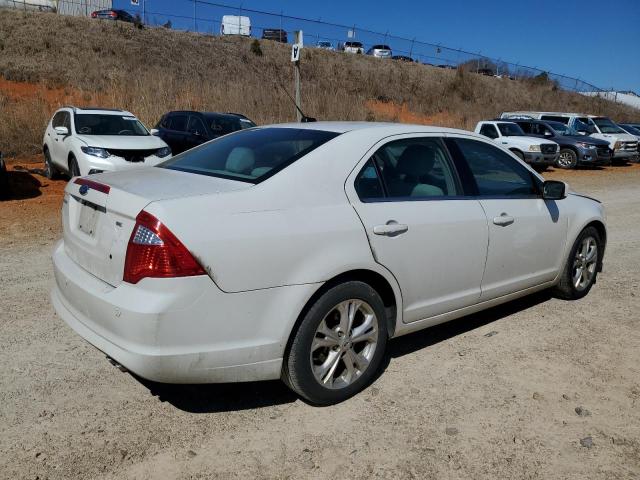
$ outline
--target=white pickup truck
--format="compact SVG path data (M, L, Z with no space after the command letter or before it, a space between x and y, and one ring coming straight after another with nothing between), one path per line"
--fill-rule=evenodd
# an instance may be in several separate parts
M557 158L559 151L559 145L552 141L539 138L526 136L520 126L515 123L507 121L480 121L476 126L475 131L495 141L511 151L521 159L535 167L546 167L554 164Z
M634 136L627 133L607 117L575 113L518 111L520 112L505 112L501 114L501 119L518 118L531 118L545 120L559 121L573 128L582 134L607 141L612 152L612 161L622 161L633 160L638 157L638 141Z

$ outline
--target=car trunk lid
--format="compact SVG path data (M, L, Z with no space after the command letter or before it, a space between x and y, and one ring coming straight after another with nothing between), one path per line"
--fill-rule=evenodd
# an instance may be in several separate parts
M66 188L63 206L63 232L66 253L79 265L93 275L112 286L117 286L122 282L127 245L136 222L136 217L141 210L154 201L184 197L224 193L241 189L250 188L252 184L160 168L151 167L134 171L116 172L77 178L69 182Z

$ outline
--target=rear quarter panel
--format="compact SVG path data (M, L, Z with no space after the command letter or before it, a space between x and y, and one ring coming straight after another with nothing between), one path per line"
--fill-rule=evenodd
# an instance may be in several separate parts
M391 275L375 262L363 227L344 190L344 182L358 161L376 140L360 132L349 134L352 140L336 138L262 183L242 191L155 202L145 209L163 221L192 252L220 288L227 293L290 285L322 282L346 271L363 268L377 271L387 277Z

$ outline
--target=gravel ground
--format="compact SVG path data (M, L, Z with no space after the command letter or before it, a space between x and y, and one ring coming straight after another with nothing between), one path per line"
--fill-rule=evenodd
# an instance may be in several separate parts
M578 302L559 301L542 294L391 341L385 371L373 386L341 405L314 409L294 396L279 382L199 386L169 386L142 381L110 365L105 356L72 332L55 314L48 299L53 280L49 253L60 234L59 211L64 181L49 182L34 173L14 172L17 199L0 204L0 477L13 479L314 478L505 478L640 479L640 275L640 165L594 171L550 172L547 177L567 179L575 190L601 198L607 207L609 236L604 272L589 296Z

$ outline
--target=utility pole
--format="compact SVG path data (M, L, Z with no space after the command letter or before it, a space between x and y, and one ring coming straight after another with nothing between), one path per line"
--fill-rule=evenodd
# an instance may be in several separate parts
M197 19L196 21L197 15L197 9L196 11L197 5L197 0L193 0L193 18L194 32L197 32Z
M300 80L300 55L303 44L303 31L294 31L294 42L292 46L291 60L294 64L294 83L295 95L296 117L298 122L302 122L301 103Z

